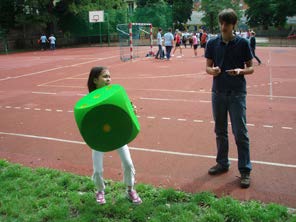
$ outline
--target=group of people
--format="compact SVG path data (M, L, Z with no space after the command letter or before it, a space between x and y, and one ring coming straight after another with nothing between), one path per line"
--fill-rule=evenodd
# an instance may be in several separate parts
M186 49L186 42L187 38L183 38L186 36L184 34L182 37L182 33L177 30L176 31L174 35L172 34L172 30L173 29L169 28L167 34L166 32L162 38L162 30L163 29L159 28L157 36L157 40L158 50L155 56L156 59L165 59L170 60L171 56L174 56L175 53L178 48L180 50L180 54L181 58L183 56L182 49L182 42L184 45ZM207 32L203 29L201 29L199 33L193 33L189 38L189 43L194 50L194 56L197 57L197 49L200 45L200 48L206 48L206 45L209 39L208 36ZM249 40L253 56L257 61L259 65L262 64L261 60L257 57L255 52L256 46L256 39L255 37L256 33L252 30L248 30L248 35L244 36L240 33L238 33L233 30L233 34ZM164 44L166 53L164 53L163 46L163 42L164 40ZM171 53L172 49L175 45L175 47L172 54Z
M213 77L212 92L212 111L215 123L216 144L217 148L216 165L207 170L209 175L217 175L225 173L229 170L230 164L228 155L229 151L228 132L228 113L230 117L232 130L234 136L238 153L238 169L241 175L240 180L241 189L250 187L250 175L252 168L250 157L250 145L246 121L246 81L245 76L253 73L254 71L252 60L254 53L250 46L250 42L246 39L234 34L234 28L237 23L237 16L233 9L225 9L219 13L218 17L221 34L214 38L209 40L205 47L206 73ZM135 170L128 146L126 145L117 150L121 159L124 173L124 182L126 186L126 194L129 200L135 204L141 204L142 200L134 188L135 178ZM99 204L105 204L106 202L104 190L105 186L103 178L103 153L98 151L92 150L93 166L93 174L92 178L97 188L96 199ZM108 69L104 67L95 67L91 69L88 80L88 86L89 92L107 85L111 84L111 75ZM170 28L163 38L166 49L166 53L167 59L170 59L170 53L174 44L174 37ZM159 29L157 38L159 50L156 56L162 57L162 44L161 29ZM195 47L198 43L197 36L193 35L193 44ZM177 47L178 42L178 38L175 38Z
M184 56L182 50L182 45L183 43L185 47L187 43L186 44L187 39L184 39L184 34L182 37L182 33L177 30L176 31L174 35L172 34L172 30L173 29L169 28L167 34L166 32L162 38L162 30L160 27L157 34L157 40L158 50L155 56L156 59L165 59L169 60L174 56L177 49L179 49L180 53L181 58L182 57ZM189 38L189 43L194 50L194 55L196 58L197 54L197 49L200 45L201 48L205 48L207 40L208 40L208 36L205 30L201 30L200 33L193 33ZM164 41L165 51L163 49L163 43ZM174 48L173 52L172 53L173 46Z
M39 45L40 43L41 49L42 50L46 50L47 48L47 43L51 44L50 45L50 50L55 50L56 48L56 39L52 33L48 39L44 33L43 32L39 40L38 41Z

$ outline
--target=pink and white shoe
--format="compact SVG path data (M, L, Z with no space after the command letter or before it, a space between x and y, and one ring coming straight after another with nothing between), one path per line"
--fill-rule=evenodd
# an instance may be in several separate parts
M137 204L138 205L142 203L142 200L141 199L135 190L131 190L133 191L127 191L127 197L133 204Z
M106 201L104 195L104 191L98 191L96 194L96 200L98 204L102 205L106 203Z

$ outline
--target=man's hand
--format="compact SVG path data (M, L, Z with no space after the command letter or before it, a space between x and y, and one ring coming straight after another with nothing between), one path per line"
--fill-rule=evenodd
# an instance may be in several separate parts
M217 66L216 67L212 67L212 74L213 76L217 76L221 73L221 69Z
M245 70L238 68L236 69L226 70L227 73L232 76L236 76L239 75L244 74L243 71Z

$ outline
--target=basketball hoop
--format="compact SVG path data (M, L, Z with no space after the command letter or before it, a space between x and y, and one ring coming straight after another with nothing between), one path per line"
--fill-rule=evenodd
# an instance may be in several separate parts
M89 11L89 22L92 23L104 22L104 11Z
M93 15L92 21L96 23L97 22L99 21L99 15Z

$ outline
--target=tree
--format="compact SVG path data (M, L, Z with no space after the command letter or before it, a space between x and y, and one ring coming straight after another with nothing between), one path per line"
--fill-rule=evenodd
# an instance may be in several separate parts
M164 3L172 8L172 20L175 25L175 28L182 28L183 24L187 23L188 19L190 19L192 13L193 5L193 1L191 0L160 0L162 1L154 0L147 0L149 1L143 0L137 0L137 5L139 8L142 7L150 7L159 6L159 4L163 5ZM163 12L159 11L156 12L158 13L155 12L152 17L157 16L160 18L163 14ZM167 8L166 7L167 11L171 11ZM164 19L168 19L166 18L161 18Z
M239 0L231 0L233 1L225 0L202 0L201 5L201 11L204 11L205 14L202 20L204 22L205 26L209 28L210 32L213 33L218 30L219 30L218 21L218 15L220 11L227 8L231 8L236 12L238 16L238 20L240 20L242 14L239 8Z
M26 30L29 29L36 29L40 31L44 30L47 26L48 24L52 23L55 19L55 18L51 11L53 7L53 1L51 0L45 0L41 1L37 0L24 0L22 1L16 1L17 3L16 8L17 6L17 12L15 16L16 25L21 26L23 27L24 35L26 35Z
M193 1L191 0L174 0L172 5L173 9L173 21L175 25L176 23L176 28L177 28L183 29L183 24L186 24L189 18L190 20L191 18L191 17L193 6Z
M16 2L15 1L7 0L1 0L0 3L0 31L3 30L3 32L7 32L10 28L14 26L15 21L16 5L15 7Z
M267 0L263 1L259 0L246 0L245 2L247 3L249 7L246 11L248 22L247 22L250 26L255 27L262 26L264 30L269 28L267 27L273 24L273 14L275 7L272 7L271 2L271 0Z
M107 33L107 28L111 29L111 31L115 31L116 24L125 22L127 16L126 12L127 6L125 2L121 0L111 0L113 1L105 0L96 1L90 0L62 0L56 4L56 12L58 19L58 23L63 32L68 32L74 35L86 36L93 35L98 35L99 30L99 26L102 25L102 33ZM98 10L104 10L106 16L105 21L107 21L108 19L109 27L107 27L107 23L105 22L102 24L89 24L88 13L90 11L96 11Z
M258 27L262 25L263 29L267 30L269 26L274 26L280 28L284 26L286 22L287 18L287 16L292 16L296 15L296 1L294 0L279 1L277 0L267 0L263 1L259 0L245 0L249 7L246 12L246 13L248 20L248 24L254 27Z
M139 5L136 6L138 6L135 11L131 18L132 22L139 22L152 23L154 27L161 27L164 29L171 27L173 22L172 17L172 9L165 1L161 0L153 0L148 1L144 1L148 4L145 5L141 3L142 7L139 7ZM145 2L143 1L138 1L140 2Z

